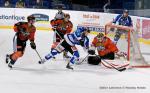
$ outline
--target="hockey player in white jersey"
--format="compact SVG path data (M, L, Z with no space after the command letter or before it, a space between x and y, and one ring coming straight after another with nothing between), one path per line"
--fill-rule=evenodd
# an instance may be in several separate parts
M78 50L75 45L80 45L86 49L90 48L89 47L89 38L87 36L89 32L90 34L90 30L86 29L88 28L82 27L78 27L80 28L76 28L78 29L72 33L68 34L67 33L64 37L64 40L63 40L59 43L55 49L45 56L45 58L43 58L40 62L39 60L39 64L42 64L53 57L54 56L60 53L65 50L69 51L72 55L72 58L71 56L70 60L67 65L66 68L70 69L74 69L70 66L70 63L74 64L78 59L79 61L79 54Z

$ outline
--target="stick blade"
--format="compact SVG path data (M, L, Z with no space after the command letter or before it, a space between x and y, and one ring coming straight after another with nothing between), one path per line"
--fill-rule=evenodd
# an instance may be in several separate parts
M121 68L117 70L121 72L126 70L126 68Z

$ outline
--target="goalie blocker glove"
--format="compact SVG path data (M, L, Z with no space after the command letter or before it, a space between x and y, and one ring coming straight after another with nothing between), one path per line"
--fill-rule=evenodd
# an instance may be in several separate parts
M95 65L99 65L97 64L101 63L101 57L98 55L94 56L89 56L88 59L88 64Z
M95 50L88 50L88 53L92 55L96 54L95 53Z

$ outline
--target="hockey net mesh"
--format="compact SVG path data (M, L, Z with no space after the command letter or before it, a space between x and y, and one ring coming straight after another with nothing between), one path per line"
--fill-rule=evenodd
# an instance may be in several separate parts
M105 28L105 35L112 39L114 42L114 36L115 38L116 31L123 31L123 32L119 40L116 45L117 45L117 46L119 50L119 52L116 56L115 60L119 60L117 59L124 61L129 62L129 66L135 68L143 68L150 67L150 64L149 64L145 61L143 56L142 55L140 50L140 46L138 40L138 34L137 36L136 30L135 32L132 28L124 26L119 25L115 25L111 24L112 25L106 25Z

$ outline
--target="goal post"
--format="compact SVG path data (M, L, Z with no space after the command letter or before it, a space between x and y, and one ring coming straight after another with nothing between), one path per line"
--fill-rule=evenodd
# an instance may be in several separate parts
M145 61L144 57L143 57L140 49L140 45L139 45L137 32L131 27L124 26L112 24L108 23L110 24L106 24L105 27L105 35L113 40L116 33L116 31L120 31L124 32L122 33L120 38L116 45L117 45L117 46L119 50L120 51L124 53L126 53L126 57L124 58L123 59L123 60L128 61L131 68L133 67L134 68L143 68L150 67L150 64Z

